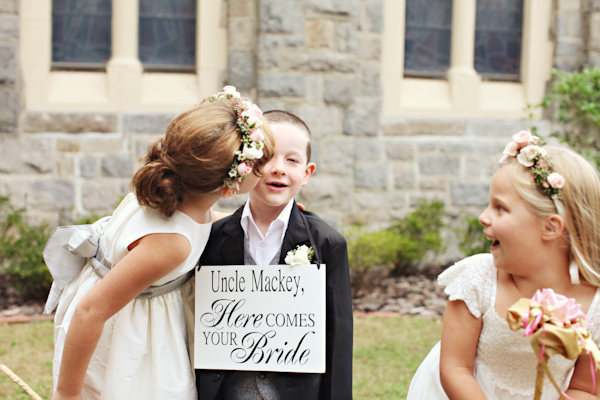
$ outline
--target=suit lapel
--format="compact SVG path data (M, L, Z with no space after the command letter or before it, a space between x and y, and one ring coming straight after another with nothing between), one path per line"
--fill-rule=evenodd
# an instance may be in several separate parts
M295 249L299 245L306 244L310 246L309 240L304 223L300 215L301 211L300 210L294 201L286 233L283 240L280 259L279 263L284 265L286 256L289 251Z
M225 265L244 265L244 232L240 224L243 206L233 214L224 225L222 229L222 233L224 236L220 250Z

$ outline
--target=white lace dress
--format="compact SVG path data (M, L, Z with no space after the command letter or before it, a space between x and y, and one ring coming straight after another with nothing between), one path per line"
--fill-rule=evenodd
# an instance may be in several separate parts
M483 320L474 367L474 376L488 399L499 400L531 400L534 394L537 360L527 338L523 338L523 330L512 331L505 320L497 314L494 308L497 284L497 271L494 266L491 254L481 254L461 260L438 276L438 283L444 286L450 300L461 300L465 302L472 315ZM441 385L439 376L440 344L439 341L419 367L410 384L407 400L429 400L448 399ZM564 391L568 386L575 362L558 355L551 357L548 364L553 376ZM587 314L591 321L590 333L597 343L600 336L600 289L596 294ZM546 378L542 400L559 400L559 394Z
M163 295L150 298L136 298L106 322L99 342L87 370L82 393L83 400L94 399L112 400L119 399L176 399L197 400L194 374L188 351L188 330L183 289L179 288ZM170 218L165 218L156 210L140 206L134 194L129 194L116 209L101 238L100 244L108 261L115 265L128 253L127 247L136 240L151 233L179 233L189 240L192 250L185 262L152 286L158 286L171 281L193 269L202 254L210 233L211 223L199 224L185 214L178 211ZM81 298L101 281L88 262L80 274L67 285L61 295L55 318L55 353L53 362L54 382L56 386L66 336L73 313Z

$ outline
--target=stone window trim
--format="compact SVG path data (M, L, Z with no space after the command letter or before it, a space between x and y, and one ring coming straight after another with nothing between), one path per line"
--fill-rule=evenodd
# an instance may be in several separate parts
M382 37L382 84L384 88L382 114L384 118L395 116L493 118L524 118L528 116L526 106L540 103L544 95L546 84L551 78L554 45L551 39L552 2L544 0L524 0L521 60L521 82L486 81L474 70L474 49L476 0L453 0L453 6L450 66L446 79L426 79L403 76L405 16L406 0L383 0L386 11L384 15L384 31ZM532 117L541 118L541 109Z
M20 25L20 61L24 86L25 110L39 110L126 111L170 111L179 112L191 107L202 98L218 91L219 85L227 69L227 26L221 24L224 19L215 17L225 12L220 3L209 0L197 0L196 69L194 73L158 72L145 72L138 58L138 36L139 4L137 0L128 1L112 0L112 52L105 71L68 71L52 69L52 45L51 41L52 23L52 0L21 0Z

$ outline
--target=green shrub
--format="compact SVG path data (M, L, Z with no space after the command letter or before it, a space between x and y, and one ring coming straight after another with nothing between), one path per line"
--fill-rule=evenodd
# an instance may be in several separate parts
M549 92L540 106L550 110L556 110L556 119L561 128L551 134L600 166L600 68L594 67L586 67L580 72L562 72L554 70L552 74L554 79Z
M456 232L460 239L459 246L460 251L464 253L467 256L489 252L490 242L483 234L483 229L477 217L466 217L465 220L466 224L466 228L460 228L456 230Z
M445 250L440 232L444 226L442 219L444 212L444 203L440 201L421 201L415 210L389 228L373 232L366 232L362 226L354 226L347 234L349 238L348 245L349 262L353 273L359 279L375 267L383 267L392 271L397 274L408 274L411 268L423 261L427 254L437 254Z
M10 285L29 299L42 299L47 295L52 279L42 257L42 251L51 232L51 228L45 222L34 226L29 224L23 217L25 210L16 208L10 204L10 198L2 196L0 200L0 264L2 271L9 279Z

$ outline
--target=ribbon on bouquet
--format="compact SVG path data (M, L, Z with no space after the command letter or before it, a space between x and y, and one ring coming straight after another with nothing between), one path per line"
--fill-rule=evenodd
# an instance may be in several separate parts
M600 369L600 351L597 346L592 340L587 325L587 317L573 300L554 293L551 289L538 290L532 299L522 298L507 310L507 320L511 329L515 331L523 328L538 359L534 400L541 400L544 383L544 379L546 375L558 392L561 400L572 399L563 392L553 377L547 365L547 359L554 355L559 354L571 360L576 360L581 354L589 354L590 358L594 392L596 383L595 371Z

